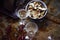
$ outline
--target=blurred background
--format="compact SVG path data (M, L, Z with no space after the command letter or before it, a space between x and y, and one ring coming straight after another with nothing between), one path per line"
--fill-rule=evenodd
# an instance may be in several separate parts
M15 37L15 33L16 35L20 35L19 33L15 27L18 26L18 21L19 21L18 18L14 13L16 9L16 8L24 8L28 2L32 0L0 0L0 40L17 40L17 38L19 36ZM48 40L48 37L51 36L52 39L51 40L60 40L60 0L40 0L46 3L47 7L48 7L48 12L43 22L39 23L40 26L38 31L33 39L33 40ZM6 35L6 27L9 31L7 32L9 34L9 36L8 35ZM12 27L11 29L10 28L7 28L10 24ZM27 21L30 19L27 19ZM10 30L13 30L10 32ZM8 32L10 32L10 34ZM8 39L8 37L10 38Z

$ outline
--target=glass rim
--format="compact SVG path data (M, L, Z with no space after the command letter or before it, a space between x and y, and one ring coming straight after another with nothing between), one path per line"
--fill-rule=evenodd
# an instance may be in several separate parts
M24 9L18 9L20 10L16 10L16 14L20 19L24 19L28 17L27 11ZM22 18L22 16L21 18L19 12L22 11L24 11L22 10L26 11L26 16Z
M38 30L38 25L34 22L28 22L25 26L24 30L25 29L28 33L27 27L29 26L26 25L34 24L35 26L35 30L34 28L35 31L34 32L35 34Z

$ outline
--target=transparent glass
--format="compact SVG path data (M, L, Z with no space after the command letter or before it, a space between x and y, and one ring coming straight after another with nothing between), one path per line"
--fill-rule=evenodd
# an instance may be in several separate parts
M33 22L30 22L26 24L24 29L27 33L27 36L31 39L29 40L33 40L32 39L35 35L38 30L38 28L37 24Z
M20 24L24 24L24 20L28 17L27 12L25 9L18 9L20 10L16 10L16 15L21 19L19 23Z

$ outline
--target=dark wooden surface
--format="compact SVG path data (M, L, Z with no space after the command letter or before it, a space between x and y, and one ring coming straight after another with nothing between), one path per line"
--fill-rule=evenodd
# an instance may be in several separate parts
M48 36L51 36L53 40L60 40L60 7L59 3L60 5L60 0L42 0L47 4L48 8L48 12L44 20L44 21L39 23L39 29L35 36L33 40L48 40ZM2 35L6 32L5 31L5 27L6 29L7 25L11 25L13 30L10 34L10 36L11 40L16 40L16 38L13 34L16 32L17 32L15 28L16 27L18 26L18 20L17 19L15 20L11 18L4 15L0 15L0 29L4 31L3 32L3 34L1 32L0 33L2 38ZM29 21L29 19L26 20ZM1 39L1 38L0 38L0 39Z

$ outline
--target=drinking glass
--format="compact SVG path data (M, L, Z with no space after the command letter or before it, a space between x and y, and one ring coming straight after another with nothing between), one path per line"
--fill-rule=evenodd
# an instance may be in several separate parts
M17 9L16 15L21 19L19 23L19 24L23 24L24 26L24 21L28 16L27 11L24 9L19 9L18 11Z
M27 33L27 37L31 40L32 40L32 39L35 35L38 30L38 28L37 24L33 22L30 22L26 24L24 29Z

